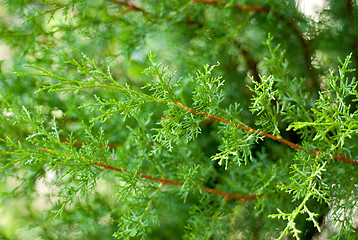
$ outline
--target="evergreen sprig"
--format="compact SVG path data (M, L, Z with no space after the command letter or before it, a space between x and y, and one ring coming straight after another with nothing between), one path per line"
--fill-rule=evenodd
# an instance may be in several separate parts
M313 140L321 140L325 139L329 136L329 141L330 151L335 151L337 148L340 153L344 148L346 138L351 138L352 135L357 133L357 111L352 111L350 102L358 101L358 97L356 88L357 84L355 77L350 80L346 76L346 74L356 70L348 68L348 65L351 61L351 55L348 55L343 63L340 59L341 66L339 66L339 75L337 76L331 71L330 75L324 82L324 90L319 93L319 98L316 102L316 108L311 110L315 115L315 122L297 122L289 126L288 130L293 128L296 131L303 128L313 126L317 129L317 133Z
M294 2L262 1L210 1L204 0L146 1L88 0L52 1L6 1L0 4L1 51L8 44L10 54L0 54L0 214L5 221L0 221L0 239L77 239L80 232L83 239L234 239L238 238L263 239L309 239L322 237L325 233L333 239L357 239L357 227L354 221L358 199L356 188L357 148L357 73L354 69L358 63L357 30L354 20L357 4L352 1L330 1L318 20L314 22L302 14Z

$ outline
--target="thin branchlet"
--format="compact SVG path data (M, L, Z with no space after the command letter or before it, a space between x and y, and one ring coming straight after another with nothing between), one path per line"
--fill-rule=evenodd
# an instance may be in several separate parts
M247 201L256 200L257 198L261 198L263 196L262 194L258 195L252 194L242 195L231 193L220 191L212 188L206 187L202 187L204 188L194 188L197 190L203 190L209 193L211 193L217 195L222 196L226 199L240 199L244 201L243 203L246 203ZM165 184L172 185L181 186L185 183L177 181L164 178L161 178L155 177L141 173L137 173L137 175L141 177L143 179L159 182L165 185ZM126 173L135 174L130 172L130 171L126 169L113 166L103 163L97 162L93 162L93 165L100 167L106 170L107 169L119 172ZM59 153L51 149L41 148L37 148L40 150L56 154L58 154ZM70 157L70 155L66 154L61 154L67 157ZM82 159L87 162L89 161L84 159ZM111 159L114 160L119 160L117 159Z
M241 125L237 123L229 121L213 115L209 115L206 113L191 109L179 102L172 103L178 106L193 114L198 114L209 119L215 120L229 125L234 125L234 126L250 133L269 138L284 144L294 149L302 150L307 151L316 155L319 155L324 154L317 150L311 149L306 149L302 146L289 141L281 137L278 137L246 126ZM346 157L342 154L336 154L332 157L337 160L338 160L358 166L358 162Z

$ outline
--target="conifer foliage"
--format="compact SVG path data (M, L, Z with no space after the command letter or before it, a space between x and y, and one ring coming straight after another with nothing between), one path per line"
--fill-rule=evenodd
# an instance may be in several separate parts
M0 68L0 235L2 239L312 239L320 237L334 239L357 239L358 110L357 73L355 69L358 63L358 9L355 1L326 1L327 8L321 12L317 22L300 13L294 1L268 0L225 1L207 0L140 1L98 0L8 0L0 2L1 46L9 48L9 54L1 53Z

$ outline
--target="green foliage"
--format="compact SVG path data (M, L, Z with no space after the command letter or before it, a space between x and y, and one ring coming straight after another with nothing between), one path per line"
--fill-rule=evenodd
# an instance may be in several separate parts
M248 87L254 94L252 99L253 103L251 107L251 112L256 114L261 118L255 123L259 126L261 126L263 131L269 131L267 130L273 131L273 135L279 135L278 123L276 119L278 112L278 106L271 106L271 101L276 100L278 94L278 90L273 89L274 80L272 76L267 77L261 77L262 83L252 82L255 84L255 88Z
M9 47L9 54L0 58L0 213L0 238L9 239L303 239L326 237L332 239L357 239L356 221L358 196L356 188L357 174L358 110L357 73L354 69L358 63L356 2L350 1L328 1L330 7L322 12L318 22L309 19L299 12L294 1L263 0L259 1L114 1L108 0L34 1L0 1L0 49Z
M205 112L210 115L214 115L218 113L220 103L223 99L223 90L222 92L221 87L225 81L221 81L221 77L210 78L211 72L216 65L210 67L207 65L203 67L205 68L205 73L198 71L195 80L194 79L195 85L195 89L193 92L193 105L196 110L200 111Z
M295 201L303 198L302 202L290 213L284 213L278 208L278 214L268 215L272 218L281 218L288 221L286 228L285 228L278 239L282 239L290 231L295 238L299 238L301 231L296 226L295 220L298 215L307 213L309 218L305 219L313 222L315 228L321 231L319 223L315 219L320 215L307 208L307 203L309 199L313 198L320 202L325 200L328 204L329 200L326 196L327 187L322 180L322 174L325 170L326 162L322 163L319 159L311 160L312 155L302 152L298 152L295 157L294 161L299 162L291 166L291 171L290 184L288 185L281 183L277 186L280 190L284 191L292 195L292 199Z
M357 131L357 111L353 112L351 102L357 101L358 94L356 88L357 82L354 76L352 79L346 78L347 73L355 71L354 69L348 69L348 66L351 61L351 55L349 55L343 63L340 59L341 66L339 66L339 75L337 76L331 71L329 76L323 83L324 90L319 93L319 97L316 102L316 108L311 110L315 115L315 122L297 122L291 125L288 129L293 128L295 131L305 127L314 126L318 130L316 135L312 140L323 140L330 136L329 138L330 150L341 149L343 150L345 145L345 138L351 138Z

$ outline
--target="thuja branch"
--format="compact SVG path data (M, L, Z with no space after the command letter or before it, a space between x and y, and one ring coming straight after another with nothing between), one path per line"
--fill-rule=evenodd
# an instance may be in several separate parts
M206 192L221 196L222 196L226 199L238 199L243 200L243 203L246 203L248 201L257 200L255 199L260 198L264 195L262 194L258 195L252 194L237 194L220 191L213 188L206 187L200 188L196 187L195 189L199 191L202 190ZM140 173L138 175L143 179L159 182L165 185L165 184L170 185L182 186L185 183L177 181L164 178L160 178ZM105 170L107 169L119 172L133 174L135 174L126 169L117 167L102 163L98 162L93 162L94 165L102 168ZM58 154L57 152L51 149L43 148L38 148L39 150L48 152L56 154ZM67 153L62 155L65 156L70 157ZM85 159L84 160L87 162Z
M269 138L289 146L290 148L306 151L315 154L315 155L319 155L323 154L323 153L317 150L311 149L306 149L302 146L289 141L281 137L278 137L249 127L243 126L239 124L229 121L213 115L210 115L204 112L200 112L196 110L190 108L186 106L179 102L174 102L176 103L171 103L173 104L184 109L189 112L193 114L198 114L209 119L215 120L229 125L233 125L245 131L265 137ZM338 160L358 166L358 162L344 156L344 155L340 154L336 154L332 157L337 160Z
M121 85L113 79L111 75L103 73L98 77L93 75L92 71L88 73L96 80L94 80L87 82L86 81L74 80L53 75L53 74L45 70L35 66L30 66L33 68L42 72L43 73L17 73L20 75L26 75L48 77L58 79L59 83L43 87L42 90L46 89L52 91L60 91L65 92L72 91L77 91L81 89L98 87L130 94L124 97L130 98L132 95L141 100L139 104L131 106L127 106L127 102L133 99L128 99L122 104L115 106L119 109L114 112L107 111L102 115L100 117L117 112L121 112L128 114L133 106L141 106L148 103L159 102L173 104L178 106L193 114L199 114L207 118L225 123L226 124L233 125L245 131L278 141L295 149L307 151L317 155L325 154L317 150L311 149L306 149L302 146L289 141L281 137L278 137L264 132L229 121L212 115L189 108L173 99L166 99L166 93L172 93L174 86L169 83L173 76L169 77L165 77L165 69L160 70L160 65L154 65L153 69L148 69L148 73L159 75L160 82L151 86L151 90L157 90L157 96L153 96L132 90L127 87ZM73 60L68 60L72 63L82 69L83 68L88 71L86 64L90 64L99 71L95 62L91 62L85 55L85 57L81 64ZM332 158L358 166L358 162L346 157L341 154L335 154ZM163 92L161 97L160 93L162 86L166 86ZM106 105L108 103L102 102L98 106L102 104ZM153 62L154 64L154 56L151 56ZM110 82L106 84L104 81Z

